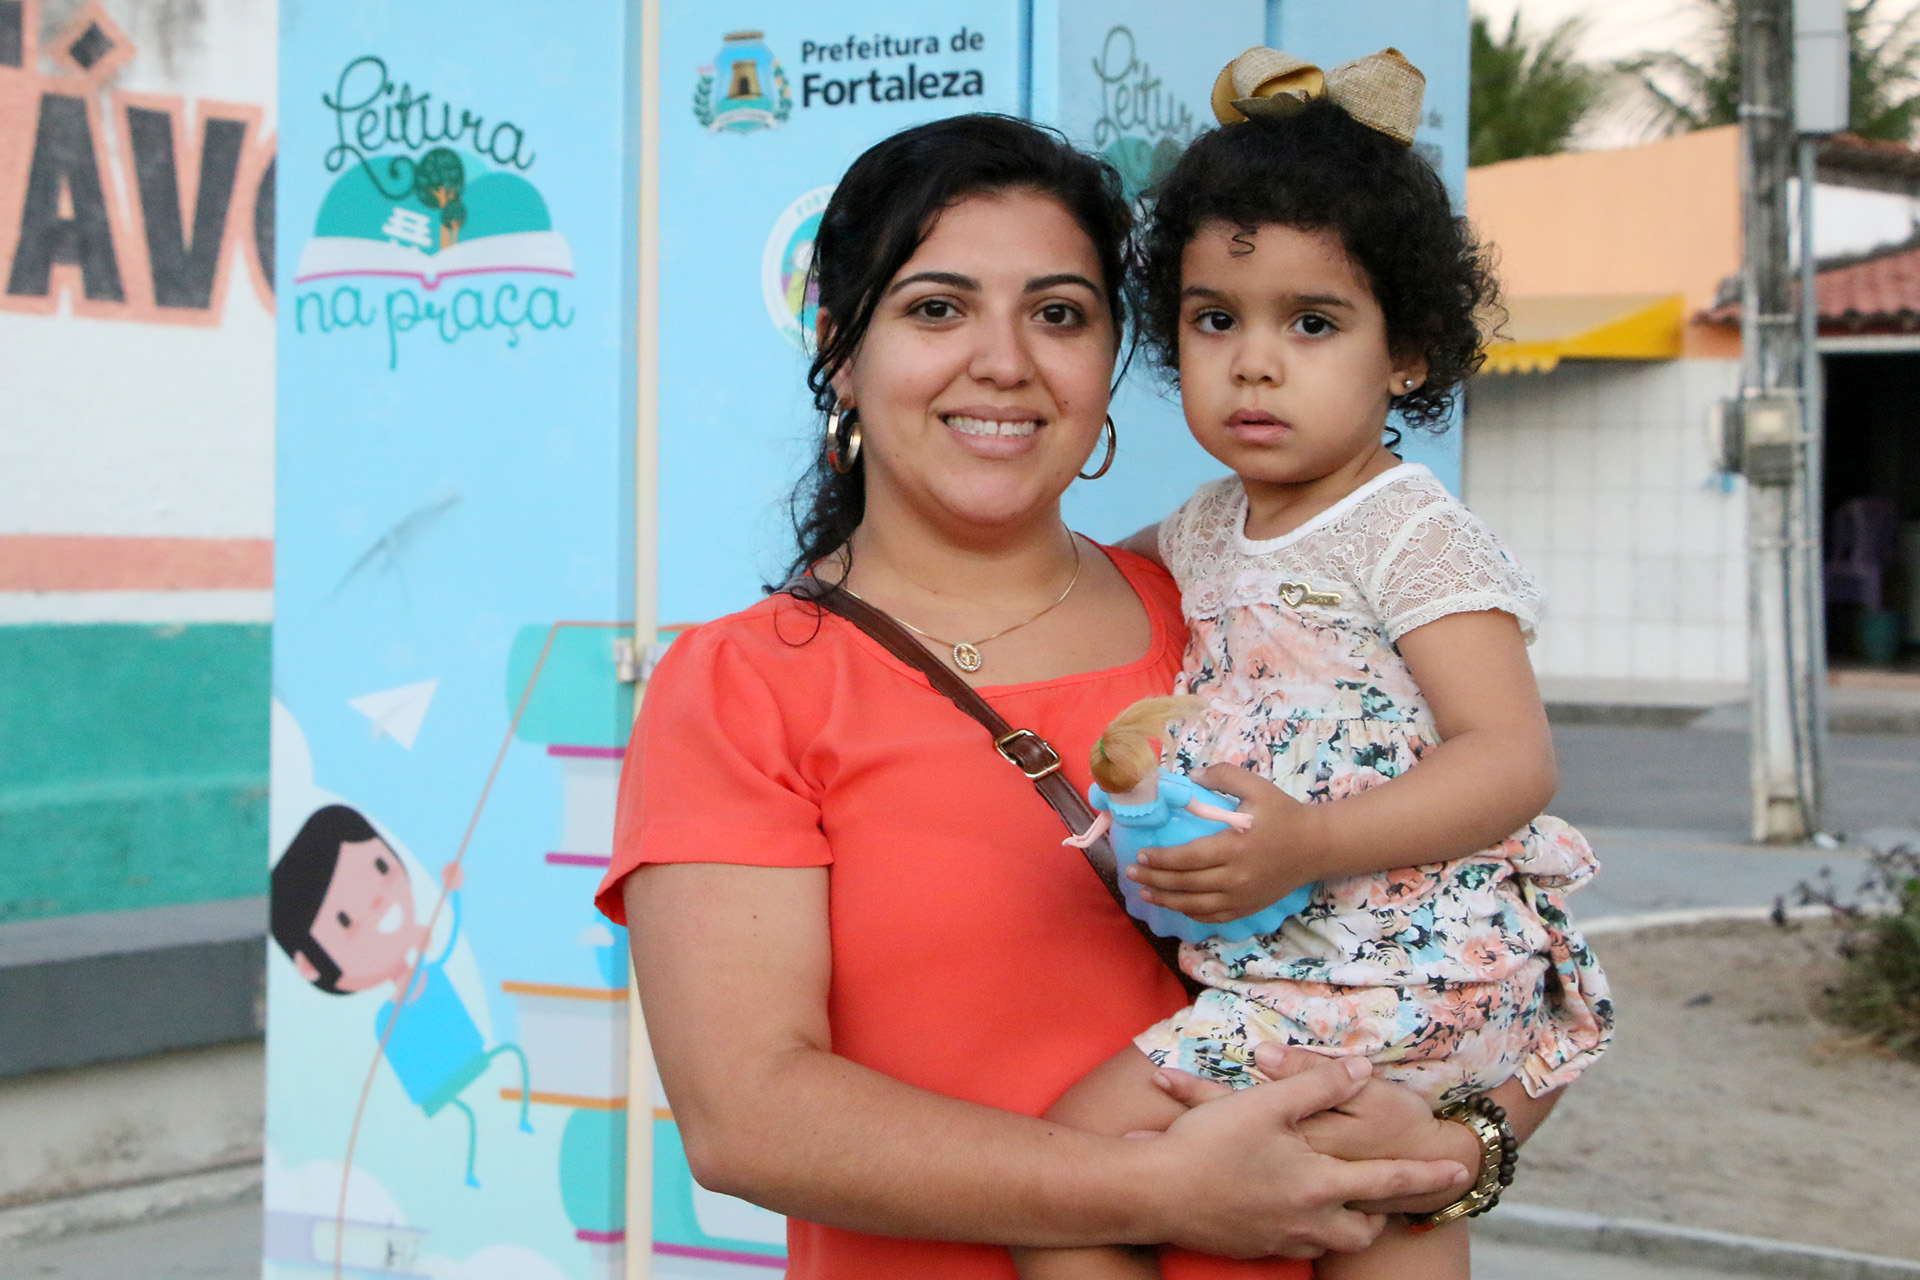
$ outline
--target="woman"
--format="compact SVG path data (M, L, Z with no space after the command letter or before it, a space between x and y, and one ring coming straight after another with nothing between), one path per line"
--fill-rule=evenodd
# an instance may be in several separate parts
M858 629L779 594L680 638L654 675L625 772L616 854L600 903L630 925L652 1046L697 1178L792 1217L790 1277L1012 1278L1006 1244L1159 1243L1248 1257L1363 1247L1382 1221L1347 1204L1436 1208L1464 1190L1472 1146L1391 1085L1361 1086L1364 1064L1273 1062L1285 1079L1196 1106L1166 1134L1133 1141L1097 1137L1032 1118L1142 1027L1184 1004L1183 992L1063 838L1061 824L976 724ZM981 115L931 123L884 140L856 161L832 198L815 244L821 308L819 353L809 378L829 431L801 517L798 562L917 630L1010 720L1053 741L1082 790L1086 746L1125 703L1170 689L1184 640L1176 593L1160 570L1067 532L1058 500L1101 436L1124 316L1121 288L1129 216L1111 171L1030 124ZM1302 1263L1238 1264L1178 1253L1168 1276L1307 1275ZM1301 1133L1344 1155L1432 1153L1452 1160L1343 1162L1310 1150Z

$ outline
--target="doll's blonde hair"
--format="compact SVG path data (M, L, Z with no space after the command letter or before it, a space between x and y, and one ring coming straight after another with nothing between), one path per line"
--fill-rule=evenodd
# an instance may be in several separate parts
M1131 791L1159 769L1161 738L1168 726L1191 717L1204 707L1202 699L1192 696L1168 696L1141 699L1121 712L1091 749L1091 768L1095 780L1108 794Z

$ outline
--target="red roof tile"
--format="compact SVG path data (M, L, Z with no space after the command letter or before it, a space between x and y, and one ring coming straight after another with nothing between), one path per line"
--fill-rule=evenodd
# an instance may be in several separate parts
M1920 329L1920 246L1903 248L1869 259L1821 271L1816 278L1816 292L1821 328L1826 331L1908 331ZM1699 314L1695 319L1708 323L1737 324L1742 314L1739 302L1725 303Z
M1820 273L1816 279L1816 296L1822 326L1852 329L1895 327L1905 329L1920 327L1920 248L1910 248L1900 252Z

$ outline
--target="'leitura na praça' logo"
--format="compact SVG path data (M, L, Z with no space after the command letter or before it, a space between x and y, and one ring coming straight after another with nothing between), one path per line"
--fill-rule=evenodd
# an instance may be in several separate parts
M334 116L336 141L323 157L327 170L338 175L323 200L295 274L295 324L298 334L383 326L388 340L388 369L397 369L403 337L419 329L450 345L477 331L495 331L511 348L528 333L570 327L575 313L562 297L560 281L574 276L567 239L554 229L545 200L525 174L537 159L524 131L509 119L494 120L392 81L385 60L368 54L349 63L322 102Z

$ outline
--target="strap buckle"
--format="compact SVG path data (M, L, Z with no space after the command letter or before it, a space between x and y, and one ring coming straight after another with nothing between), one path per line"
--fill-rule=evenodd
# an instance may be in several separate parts
M1037 781L1061 770L1062 762L1052 745L1030 729L1020 728L994 739L994 746L1005 759L1019 769L1029 781ZM1021 760L1013 748L1013 744L1024 738L1030 741L1030 745L1024 744L1021 754L1029 754L1040 767L1032 768Z

